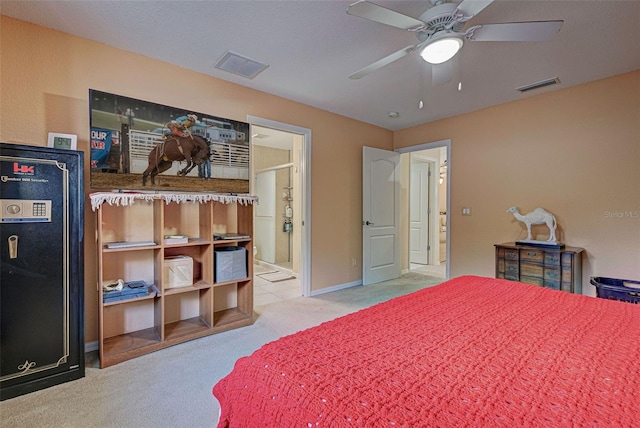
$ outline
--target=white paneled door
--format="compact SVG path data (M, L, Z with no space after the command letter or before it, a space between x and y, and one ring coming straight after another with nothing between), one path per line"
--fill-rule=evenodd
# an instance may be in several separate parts
M430 164L427 162L412 160L411 164L410 181L410 206L409 210L410 232L409 240L410 258L410 263L424 264L428 264L429 234L429 192Z
M363 286L399 277L400 273L399 216L400 172L400 154L393 152L375 148L363 147L363 219L362 223L363 233Z

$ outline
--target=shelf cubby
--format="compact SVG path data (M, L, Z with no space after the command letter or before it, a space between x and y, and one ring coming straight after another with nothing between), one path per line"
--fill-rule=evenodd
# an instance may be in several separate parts
M185 337L199 336L208 334L213 324L212 299L212 293L210 287L206 288L202 288L180 293L165 294L164 326L165 332L165 340L168 341L180 340Z

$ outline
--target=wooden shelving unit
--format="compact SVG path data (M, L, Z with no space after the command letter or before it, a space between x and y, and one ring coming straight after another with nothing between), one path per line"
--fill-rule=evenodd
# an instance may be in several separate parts
M97 229L100 345L100 363L103 368L170 346L204 336L253 324L253 244L251 238L232 240L214 240L213 233L234 233L253 236L253 198L209 195L195 194L178 202L161 194L125 194L126 203L111 194L92 194L92 204L97 213ZM247 277L219 283L214 283L215 249L224 246L245 247L247 258ZM153 292L148 296L113 302L103 303L102 283L116 279L131 281L143 280L148 284L155 284L159 292ZM164 283L165 257L188 256L193 260L193 280L191 285L176 287ZM189 236L188 242L180 244L164 244L164 235L177 233ZM154 244L123 248L107 248L106 243L119 242L149 242Z

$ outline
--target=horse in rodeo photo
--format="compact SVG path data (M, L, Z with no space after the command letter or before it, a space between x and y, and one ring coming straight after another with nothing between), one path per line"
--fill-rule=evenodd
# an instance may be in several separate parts
M174 161L180 161L184 160L188 163L183 169L178 172L178 175L184 176L190 172L194 167L203 163L209 155L209 144L201 137L196 135L192 135L181 137L170 134L165 141L158 144L151 150L148 156L148 168L143 172L142 185L146 186L147 177L151 176L151 184L155 185L155 176L169 169Z

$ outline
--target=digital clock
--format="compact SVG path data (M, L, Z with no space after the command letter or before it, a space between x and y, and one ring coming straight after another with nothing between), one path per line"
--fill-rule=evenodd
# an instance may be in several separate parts
M77 150L77 136L72 134L48 133L48 147L63 149Z

